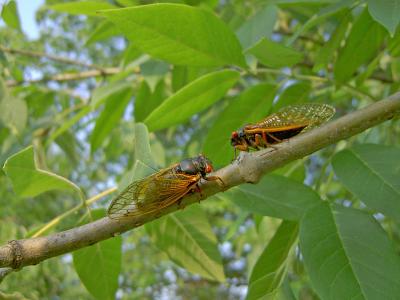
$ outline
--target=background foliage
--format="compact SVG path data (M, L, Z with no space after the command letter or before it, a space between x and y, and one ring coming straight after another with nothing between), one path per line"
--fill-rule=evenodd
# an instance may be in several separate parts
M0 242L64 230L103 216L116 185L123 186L148 172L146 165L158 168L203 152L220 168L234 157L229 142L230 132L246 123L256 121L285 105L308 102L322 102L336 106L338 116L363 107L398 91L400 79L400 0L356 0L287 0L243 1L189 0L151 5L152 1L127 0L101 1L48 1L35 13L41 36L32 41L22 32L16 2L9 0L2 7L0 63L0 160L4 167L0 179ZM399 121L393 120L289 165L263 178L259 184L241 186L117 237L9 275L0 285L0 296L9 299L115 299L270 299L394 299L400 295L400 147ZM107 197L95 197L104 190Z

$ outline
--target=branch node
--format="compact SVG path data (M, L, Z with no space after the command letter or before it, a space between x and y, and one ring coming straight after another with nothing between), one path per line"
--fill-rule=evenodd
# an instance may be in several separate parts
M11 268L17 270L21 268L22 264L23 257L22 256L22 247L19 241L15 240L12 240L8 242L8 246L11 248L12 258Z

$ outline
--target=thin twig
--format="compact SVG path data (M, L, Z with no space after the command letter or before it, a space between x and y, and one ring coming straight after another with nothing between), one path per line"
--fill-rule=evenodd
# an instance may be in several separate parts
M101 70L90 70L77 73L66 73L58 74L50 76L45 76L41 78L37 79L18 81L11 80L6 82L7 87L11 87L23 84L28 84L45 82L52 81L68 81L79 80L93 77L114 75L123 71L117 67L111 67L109 68L105 68Z
M63 219L77 211L83 207L87 207L91 205L93 203L99 200L103 197L112 193L116 191L117 189L116 187L112 187L94 196L87 200L83 203L79 204L62 214L53 219L46 224L41 228L34 234L33 233L32 237L37 237L42 235L46 231L60 223Z
M96 65L83 62L68 58L50 54L46 53L33 51L17 49L8 48L0 45L0 51L6 52L7 53L20 55L39 58L45 58L50 60L59 62L65 64L70 64L84 67L92 69L96 69L101 70L105 68Z
M244 183L257 183L262 176L290 162L303 157L331 144L350 137L393 117L396 113L400 113L400 93L396 93L387 99L374 103L367 107L344 116L321 127L295 137L286 142L280 143L273 149L269 148L251 153L242 152L234 162L211 175L219 176L225 184L224 188L214 181L200 182L202 194L197 193L191 194L183 199L179 206L173 205L157 212L121 220L114 220L107 217L98 220L72 229L47 236L11 241L8 245L0 246L0 267L22 268L22 267L39 263L44 260L85 247L120 234L151 221L162 216L176 211L184 206L203 200L214 194Z

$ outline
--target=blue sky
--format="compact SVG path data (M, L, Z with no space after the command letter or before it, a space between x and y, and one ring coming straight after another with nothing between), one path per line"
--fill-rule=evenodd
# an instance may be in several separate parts
M34 39L38 37L38 30L37 25L35 21L35 13L38 8L44 3L44 0L16 0L22 28L24 32L29 38ZM7 0L0 0L1 5L7 2Z

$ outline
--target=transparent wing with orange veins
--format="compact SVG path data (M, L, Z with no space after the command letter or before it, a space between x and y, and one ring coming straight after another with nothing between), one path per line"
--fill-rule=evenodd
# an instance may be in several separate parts
M189 192L190 192L201 177L200 175L191 175L180 173L176 173L172 168L168 168L132 183L122 192L114 198L108 210L108 216L113 219L118 219L142 215L158 211L166 207L171 205L179 200Z
M261 129L266 129L270 132L286 130L302 127L305 129L301 131L304 132L318 126L327 121L335 114L335 108L327 104L311 103L305 104L293 105L285 107L256 124L249 125L245 126L245 131L250 133L254 130Z

